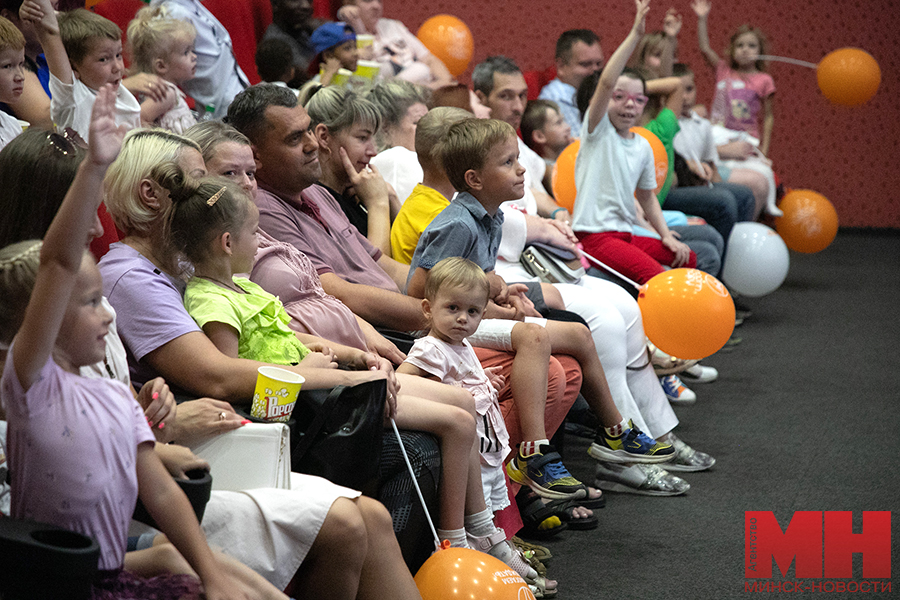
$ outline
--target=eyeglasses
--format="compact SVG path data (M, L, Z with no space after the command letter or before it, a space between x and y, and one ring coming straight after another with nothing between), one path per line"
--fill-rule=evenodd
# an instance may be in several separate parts
M647 104L649 99L646 95L640 94L629 94L623 91L617 90L613 92L612 98L615 103L626 103L629 99L633 101L637 107L643 107Z

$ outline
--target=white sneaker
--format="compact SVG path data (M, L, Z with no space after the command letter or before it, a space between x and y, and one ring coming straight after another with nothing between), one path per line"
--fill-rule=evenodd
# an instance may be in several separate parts
M691 404L695 402L697 398L695 393L684 385L678 375L669 375L664 377L660 378L660 383L667 398L673 404Z
M692 383L706 383L714 381L718 378L718 372L716 368L704 366L698 363L680 374L682 381Z

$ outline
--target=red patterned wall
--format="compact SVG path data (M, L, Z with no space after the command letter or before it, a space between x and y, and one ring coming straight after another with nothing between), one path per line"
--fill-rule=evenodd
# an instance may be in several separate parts
M753 3L734 0L715 0L710 20L710 39L720 55L732 30L745 21L763 29L769 37L772 54L816 62L833 49L849 46L862 47L880 63L883 81L876 97L860 108L833 107L819 92L814 70L775 62L770 69L776 84L776 122L770 154L786 186L816 190L829 198L836 207L842 226L900 228L900 185L900 177L894 169L900 149L900 107L897 75L900 59L898 44L900 25L900 0L763 0ZM471 29L476 43L473 65L490 54L506 53L516 59L523 69L543 69L552 63L556 37L567 28L591 28L601 35L604 52L608 56L627 33L633 20L633 3L628 1L590 0L551 2L504 0L385 0L385 16L402 20L413 32L430 16L443 13L459 16ZM711 101L713 78L696 48L696 20L687 0L674 4L684 16L679 59L692 65L698 74L699 100ZM647 29L658 29L669 3L660 2L652 6ZM468 79L472 66L462 78Z

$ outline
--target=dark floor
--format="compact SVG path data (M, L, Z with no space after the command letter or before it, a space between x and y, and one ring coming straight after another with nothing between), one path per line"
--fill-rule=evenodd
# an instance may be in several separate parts
M587 532L567 531L546 544L555 555L549 574L559 580L561 600L608 598L663 599L720 599L779 594L744 592L744 561L744 511L773 511L783 529L795 511L853 511L855 531L861 531L861 511L900 510L900 467L896 458L900 426L899 357L900 327L896 309L900 295L900 236L843 231L829 248L816 255L791 254L791 269L783 286L772 295L749 301L755 315L736 331L744 342L703 362L720 370L718 382L693 386L699 398L695 405L676 408L681 423L676 431L686 442L715 456L719 462L708 473L682 474L692 487L685 496L664 498L609 493L599 529ZM592 478L591 461L584 451L588 441L569 435L566 441L566 465L586 482ZM900 579L895 579L893 593L825 594L829 597L892 597L900 594ZM899 518L893 515L892 557L900 556ZM863 581L861 554L854 555L854 578ZM822 596L825 592L790 594L794 597ZM783 580L795 581L793 566ZM824 580L802 580L805 587ZM783 581L776 568L773 582Z

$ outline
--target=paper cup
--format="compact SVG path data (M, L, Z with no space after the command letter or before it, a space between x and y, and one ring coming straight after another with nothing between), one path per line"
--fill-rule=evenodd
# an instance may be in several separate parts
M285 422L289 420L301 387L305 380L302 376L282 368L267 366L258 368L258 376L251 408L251 415L256 418L274 422Z
M358 34L356 37L357 44L357 48L361 50L374 44L374 35L368 34Z
M380 64L376 62L372 61L359 60L357 63L357 69L354 73L355 76L365 78L373 81L377 76L380 70Z

